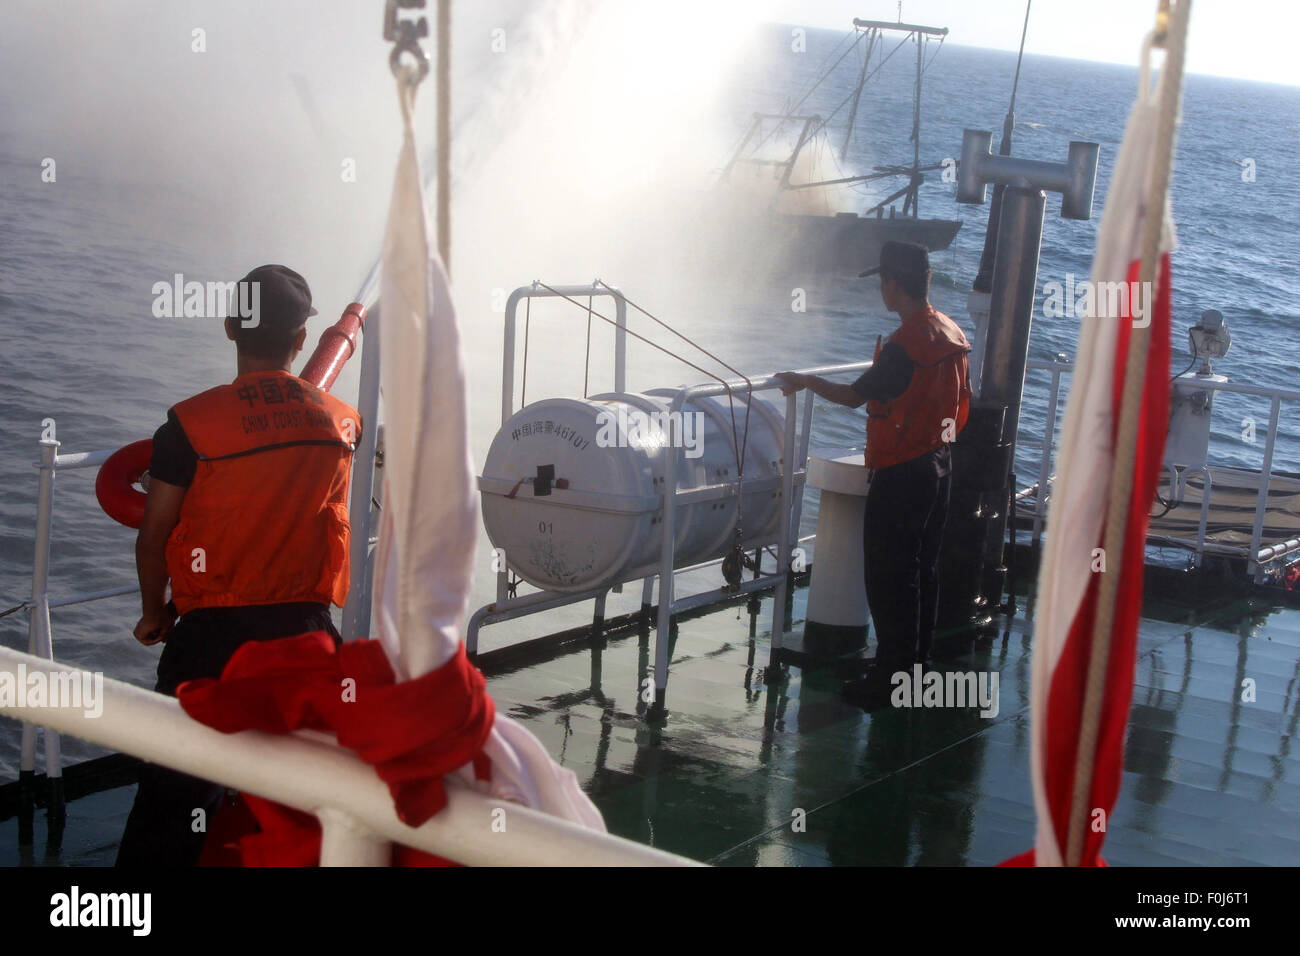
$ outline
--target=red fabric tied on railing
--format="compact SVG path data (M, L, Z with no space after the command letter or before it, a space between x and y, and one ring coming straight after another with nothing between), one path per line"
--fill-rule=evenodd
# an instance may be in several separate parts
M182 708L193 718L226 734L252 729L282 735L302 728L333 732L340 743L371 764L390 789L399 819L416 828L440 811L448 802L442 776L472 762L478 779L489 780L490 762L481 752L494 724L495 710L481 673L468 662L463 644L446 664L425 676L399 684L378 640L356 640L338 646L324 631L242 645L231 658L218 681L208 678L182 683L176 693ZM238 833L239 854L243 865L314 865L319 861L320 829L316 817L247 794L242 797L261 831ZM394 862L400 865L438 865L447 861L416 851L395 847Z

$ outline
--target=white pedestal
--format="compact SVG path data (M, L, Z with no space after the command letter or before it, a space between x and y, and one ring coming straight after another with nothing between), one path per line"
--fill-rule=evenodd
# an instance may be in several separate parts
M1164 463L1192 470L1202 469L1207 466L1213 404L1216 391L1205 386L1209 384L1222 384L1228 381L1226 377L1214 374L1206 375L1193 373L1181 375L1174 380L1171 387L1170 424L1164 451Z
M863 526L865 499L869 485L861 449L828 452L824 455L809 455L807 483L821 491L816 537L816 548L807 608L808 623L831 627L864 628L869 620L864 581Z

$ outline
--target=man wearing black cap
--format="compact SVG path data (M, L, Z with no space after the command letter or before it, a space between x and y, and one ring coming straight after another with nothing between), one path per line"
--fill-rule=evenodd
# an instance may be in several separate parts
M291 374L290 366L305 344L307 317L316 314L305 279L282 265L255 268L236 286L224 330L236 346L237 376L232 384L210 389L174 406L154 437L147 502L135 549L143 612L133 634L144 645L164 642L155 690L172 695L184 681L217 677L242 643L324 630L338 640L328 605L343 605L348 588L348 544L347 495L352 451L360 433L361 416L349 405ZM220 806L224 788L159 766L144 764L136 797L119 849L118 866L194 865L202 849L208 824Z
M779 373L789 383L785 395L807 386L823 398L853 408L868 405L866 463L871 475L864 516L865 586L877 637L877 660L865 678L846 684L846 697L870 709L888 703L892 674L909 671L915 662L927 664L937 613L939 548L946 519L951 479L950 443L965 424L969 406L968 354L970 346L958 325L928 304L930 266L925 246L888 241L881 249L880 265L861 273L861 278L879 273L883 302L902 322L882 347L878 341L873 366L851 385L795 373Z

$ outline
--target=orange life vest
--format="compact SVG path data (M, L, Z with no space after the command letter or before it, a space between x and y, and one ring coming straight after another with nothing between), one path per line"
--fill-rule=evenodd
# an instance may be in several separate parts
M928 307L906 318L886 342L900 344L913 362L913 373L907 388L898 398L888 402L871 400L867 404L865 464L870 468L880 469L911 460L935 449L954 438L967 422L970 398L968 356L970 346L961 329L946 315ZM878 342L875 358L879 358L881 346Z
M172 408L199 460L194 477L182 500L179 520L165 548L173 601L180 615L197 608L308 602L344 604L349 586L347 500L352 452L361 432L361 415L344 402L283 370L242 374L233 383L208 390Z

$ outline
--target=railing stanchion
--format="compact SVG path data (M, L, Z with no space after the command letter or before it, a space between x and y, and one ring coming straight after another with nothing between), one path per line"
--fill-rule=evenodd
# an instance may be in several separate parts
M1259 561L1259 555L1267 506L1267 499L1270 482L1276 435L1280 414L1280 396L1274 394L1271 404L1269 428L1267 434L1255 512L1248 556L1247 572L1252 575L1256 583L1262 583L1263 569Z
M615 349L614 391L618 393L626 392L627 309L626 300L621 293L615 293L616 309Z
M392 844L372 832L353 816L335 808L329 807L317 810L316 815L321 825L320 867L348 866L385 867L392 864Z
M375 511L371 505L375 495L376 457L379 431L380 347L379 323L383 321L379 303L369 308L362 334L362 351L356 408L362 420L362 431L353 454L349 512L351 538L349 545L351 583L342 618L342 634L345 639L367 637L371 634L372 585L370 551L371 529Z
M1059 368L1053 368L1051 375L1051 383L1045 429L1038 476L1038 488L1035 502L1032 546L1036 547L1040 544L1042 530L1045 519L1048 495L1048 483L1054 439L1056 414L1059 395L1061 372Z
M772 624L772 636L769 657L769 670L782 647L785 618L785 606L789 580L790 564L791 517L794 509L793 500L794 474L796 467L795 423L797 412L796 392L786 396L785 428L782 469L782 491L776 573L778 577L775 591Z
M808 389L804 398L801 426L802 432L800 436L796 468L797 470L806 472L807 466L812 420L814 393ZM802 488L794 504L791 522L793 538L798 538L801 525L803 500L804 496Z
M31 598L30 602L28 643L29 651L35 655L53 661L48 587L53 505L53 489L59 441L44 438L40 443L41 451ZM45 767L50 794L47 808L48 842L54 846L59 846L64 818L60 736L57 731L44 727ZM27 771L31 782L34 771L35 745L35 725L24 724L20 772Z
M665 472L662 487L663 501L661 523L662 544L659 572L659 600L655 647L655 708L659 713L667 706L665 702L671 639L671 622L675 589L674 573L676 506L678 460L681 449L672 443L664 450ZM671 414L678 414L684 404L684 393L679 391L671 405Z

